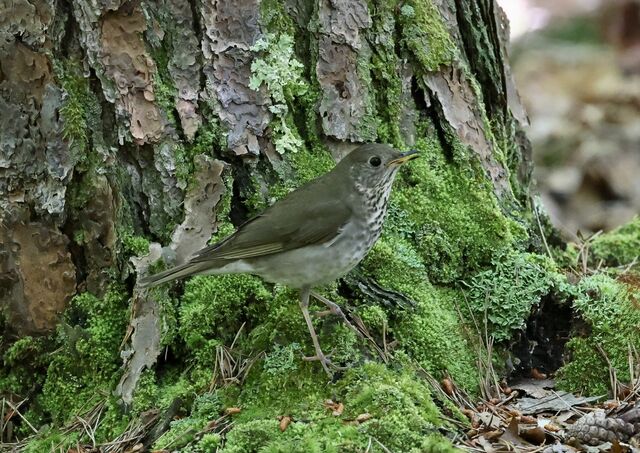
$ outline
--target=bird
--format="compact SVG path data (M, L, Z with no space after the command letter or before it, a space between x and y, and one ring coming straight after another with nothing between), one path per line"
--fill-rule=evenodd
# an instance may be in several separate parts
M316 293L313 288L336 280L346 274L362 260L380 237L393 182L401 166L419 155L416 150L402 152L386 144L366 143L357 147L336 164L332 170L312 180L291 192L254 217L241 224L235 232L219 242L195 252L187 262L139 280L138 286L144 288L195 275L207 275L245 273L256 275L269 282L286 285L299 291L299 304L313 343L315 355L304 359L319 361L327 374L332 375L330 357L323 353L308 310L310 295L327 305L330 311L348 321L338 305Z

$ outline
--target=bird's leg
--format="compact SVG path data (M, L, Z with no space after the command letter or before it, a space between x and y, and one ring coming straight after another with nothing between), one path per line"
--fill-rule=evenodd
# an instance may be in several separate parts
M318 360L327 374L332 378L332 374L329 368L331 362L328 357L326 357L322 351L314 328L310 317L308 309L310 293L309 287L301 289L300 294L300 304L301 310L311 336L316 355L312 357L305 357L305 360Z
M355 332L361 337L363 337L362 333L352 324L338 305L325 297L314 291L310 291L310 295L327 306L329 310L328 311L333 314L340 317L347 326ZM325 314L322 311L320 314L321 315Z

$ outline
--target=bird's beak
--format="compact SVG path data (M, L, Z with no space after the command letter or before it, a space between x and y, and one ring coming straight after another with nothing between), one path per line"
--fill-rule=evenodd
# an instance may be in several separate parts
M387 166L396 165L401 165L412 159L419 157L418 151L416 150L412 150L407 152L401 153L399 157L388 162Z

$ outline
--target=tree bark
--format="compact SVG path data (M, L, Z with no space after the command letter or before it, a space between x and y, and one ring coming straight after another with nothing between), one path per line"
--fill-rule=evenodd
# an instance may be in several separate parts
M328 170L332 164L360 142L379 141L421 150L424 162L403 174L396 190L385 235L368 260L332 291L335 297L382 307L389 301L414 301L419 311L410 315L383 308L384 329L371 334L389 331L409 360L433 373L449 373L473 389L473 349L480 336L467 332L457 314L463 295L460 284L508 253L542 250L541 227L530 196L531 152L522 128L528 122L515 89L507 57L508 23L494 0L331 1L263 0L86 1L16 0L2 6L0 61L0 235L0 293L6 345L18 338L38 343L32 354L2 345L2 352L38 360L30 366L32 377L20 384L9 379L17 373L28 375L24 363L13 363L1 376L8 391L36 401L28 408L35 420L60 426L85 403L90 405L96 389L117 390L118 398L138 409L175 410L175 399L204 391L202 383L233 377L246 382L237 392L278 392L278 387L265 387L270 365L284 375L282 388L295 388L297 372L305 383L320 382L316 365L298 363L302 350L309 350L295 310L279 313L276 308L296 299L283 288L271 288L254 279L200 279L149 294L133 289L137 275L161 257L169 264L180 262L211 239L221 237L292 188ZM275 364L282 351L296 352L289 382L286 368ZM125 429L114 422L101 433L103 443L116 437ZM358 355L357 363L371 356L365 345L345 340ZM57 347L75 360L76 367L46 353ZM376 326L371 307L352 313ZM198 325L220 309L229 315L209 325ZM135 400L139 389L156 389L155 398ZM74 382L68 394L54 389L60 382ZM245 325L239 338L244 350L239 354L234 336ZM231 404L233 391L225 390L224 404ZM95 367L95 379L88 379L87 367ZM391 360L388 351L382 351L382 364ZM291 406L275 402L273 412ZM330 331L325 341L343 334ZM218 298L237 302L227 307Z

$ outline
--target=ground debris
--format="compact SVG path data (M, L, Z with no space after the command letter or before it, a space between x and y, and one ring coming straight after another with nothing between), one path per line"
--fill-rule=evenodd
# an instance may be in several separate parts
M512 392L474 404L470 402L467 395L460 395L456 386L454 395L449 395L445 388L441 388L441 394L446 395L455 403L470 421L472 429L467 431L465 438L457 443L457 447L467 451L502 452L508 451L554 453L571 453L579 451L599 452L604 451L637 453L640 442L640 386L636 386L630 396L624 401L616 400L602 401L601 397L578 396L564 391L556 390L554 380L521 379L508 384Z

